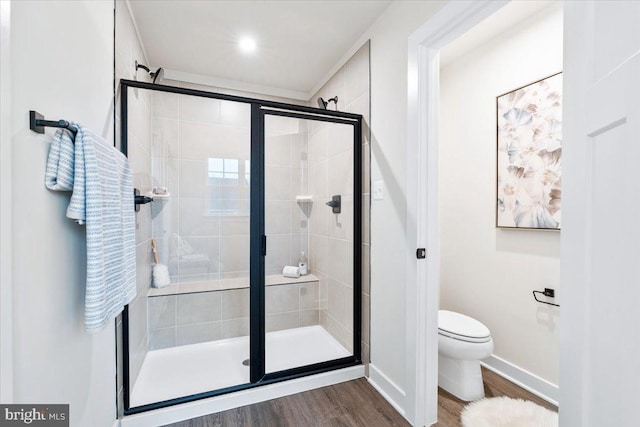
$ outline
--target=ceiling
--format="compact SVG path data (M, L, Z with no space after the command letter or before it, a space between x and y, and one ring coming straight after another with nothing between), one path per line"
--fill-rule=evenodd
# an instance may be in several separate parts
M444 47L440 52L440 65L442 69L449 64L462 56L492 39L499 36L535 15L547 9L556 8L562 8L561 2L550 0L539 0L535 1L512 1L507 4L464 34Z
M150 64L168 70L164 76L171 77L171 71L180 71L183 79L190 74L196 75L192 80L203 81L203 75L250 87L262 87L262 93L286 90L308 98L326 76L391 2L387 0L371 1L363 0L347 1L232 1L129 0L129 5ZM255 54L242 54L237 47L239 39L247 35L256 39L257 47Z

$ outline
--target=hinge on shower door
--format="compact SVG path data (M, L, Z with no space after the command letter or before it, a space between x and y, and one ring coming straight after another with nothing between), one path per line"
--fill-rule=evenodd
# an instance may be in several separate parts
M268 236L264 235L262 237L262 256L266 256L267 254L267 237Z
M426 259L426 248L418 248L416 252L416 255L417 259Z

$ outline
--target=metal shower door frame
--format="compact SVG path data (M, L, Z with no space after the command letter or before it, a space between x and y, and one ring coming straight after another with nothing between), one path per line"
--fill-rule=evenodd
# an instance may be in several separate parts
M122 369L124 392L124 415L130 415L288 380L361 364L361 299L362 191L362 115L264 100L130 80L120 80L121 92L120 114L121 124L121 150L126 156L128 152L128 90L134 88L251 104L251 172L250 197L250 383L243 384L135 407L130 407L129 336L129 320L128 305L124 307L122 340L116 344L122 349L123 363L116 369ZM266 346L265 323L265 265L266 247L264 190L265 178L264 156L265 152L265 119L267 115L290 117L300 119L344 124L353 126L354 214L353 247L353 355L346 357L266 374L265 359Z

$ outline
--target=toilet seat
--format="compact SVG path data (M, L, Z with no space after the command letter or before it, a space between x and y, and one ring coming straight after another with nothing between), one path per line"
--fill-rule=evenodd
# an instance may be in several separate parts
M459 313L444 310L440 310L438 314L438 334L456 340L472 343L485 343L491 341L491 337L489 329L482 323L472 318Z

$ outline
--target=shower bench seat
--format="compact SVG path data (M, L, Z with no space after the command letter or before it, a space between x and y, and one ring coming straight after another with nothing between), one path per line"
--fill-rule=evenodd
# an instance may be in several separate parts
M249 277L244 278L226 279L193 282L175 283L163 288L151 288L148 292L147 296L152 297L203 292L210 292L249 288ZM316 276L310 274L297 278L288 278L281 275L269 275L265 276L265 286L275 286L318 282L319 280Z

